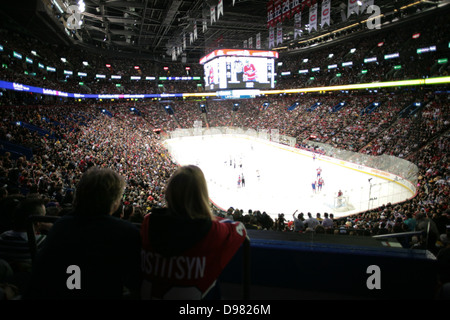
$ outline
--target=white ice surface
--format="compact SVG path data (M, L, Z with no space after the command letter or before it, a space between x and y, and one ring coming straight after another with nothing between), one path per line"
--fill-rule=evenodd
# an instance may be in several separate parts
M333 213L335 217L346 216L388 203L397 203L412 197L411 191L398 184L364 173L332 164L320 158L313 160L312 153L302 154L296 149L262 140L237 136L216 135L216 136L185 137L166 140L167 145L178 164L182 165L191 164L198 165L204 172L208 185L209 196L212 202L226 211L229 207L242 209L246 213L250 209L264 211L275 219L279 213L284 213L287 219L291 221L293 212L306 214L310 211L313 215L326 212ZM335 198L340 189L349 199L350 206L343 210L335 207ZM317 181L316 170L319 166L322 170L324 185L321 191L314 193L311 185L313 181ZM245 178L245 186L238 187L238 177L243 174ZM260 174L260 178L257 177L257 170ZM369 204L369 194L372 199Z

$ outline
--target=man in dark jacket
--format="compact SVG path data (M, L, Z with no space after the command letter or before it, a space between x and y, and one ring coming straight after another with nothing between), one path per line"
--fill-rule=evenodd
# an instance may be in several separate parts
M139 229L134 225L128 222L112 216L120 204L125 185L124 179L112 170L92 167L83 175L76 189L74 201L74 213L66 215L59 219L50 230L44 247L38 253L33 268L33 272L30 288L24 296L25 299L120 299L129 294L133 297L137 297L140 287L140 251L141 243Z

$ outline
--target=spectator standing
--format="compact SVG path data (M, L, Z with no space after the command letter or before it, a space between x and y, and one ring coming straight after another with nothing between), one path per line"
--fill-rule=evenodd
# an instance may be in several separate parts
M322 222L322 226L326 229L330 229L334 227L334 223L332 219L329 216L327 212L324 213L324 218Z
M320 224L320 223L316 218L315 219L309 211L308 213L308 217L304 222L307 228L311 228L313 231L316 227L316 226Z
M299 213L297 217L295 216L295 212L293 215L294 223L294 232L300 232L304 231L305 228L304 221L305 220L303 216L304 216L303 213Z

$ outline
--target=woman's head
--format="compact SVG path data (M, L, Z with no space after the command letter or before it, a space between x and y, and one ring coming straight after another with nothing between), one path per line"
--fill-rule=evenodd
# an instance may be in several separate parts
M181 215L186 215L192 218L206 218L211 219L213 216L210 206L209 198L206 180L203 173L199 167L192 165L179 167L169 180L166 189L165 196L168 207L174 214Z

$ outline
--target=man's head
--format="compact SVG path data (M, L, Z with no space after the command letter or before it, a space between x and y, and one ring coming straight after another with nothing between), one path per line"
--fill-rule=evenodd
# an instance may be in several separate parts
M124 178L114 171L107 168L102 168L92 167L84 173L78 184L75 192L74 203L75 211L81 215L111 215L118 207L126 185Z
M46 214L46 210L43 199L34 197L32 198L24 198L17 207L13 215L13 229L17 231L27 231L28 220L30 216L35 215L43 216Z

